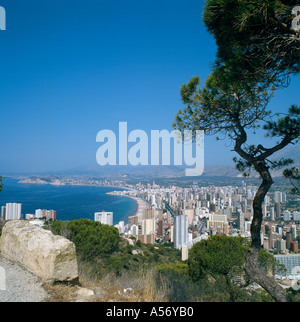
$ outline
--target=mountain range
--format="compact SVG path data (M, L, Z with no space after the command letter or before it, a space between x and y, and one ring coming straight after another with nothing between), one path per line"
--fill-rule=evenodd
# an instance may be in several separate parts
M24 178L30 176L46 176L77 177L99 177L111 179L130 178L134 179L145 178L177 178L185 176L185 166L95 166L91 167L84 167L61 171L49 171L47 172L8 174ZM224 177L237 178L243 175L233 165L205 165L204 170L203 177ZM300 154L300 144L291 145L282 150L277 152L270 160L278 160L284 158L292 158L295 162L294 166L299 166ZM281 177L283 169L275 171L271 171L273 177ZM257 177L257 173L253 172L249 176L253 178Z

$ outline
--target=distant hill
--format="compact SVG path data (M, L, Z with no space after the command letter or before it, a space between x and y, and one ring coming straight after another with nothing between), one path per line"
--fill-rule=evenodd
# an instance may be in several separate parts
M33 176L37 176L43 181L47 181L47 177L51 176L66 177L91 177L91 176L111 179L120 178L142 179L157 178L176 178L185 177L185 166L103 166L105 167L98 166L93 167L79 168L63 171L38 173L22 174L15 174L24 179ZM235 169L234 165L205 165L204 170L203 177L221 177L238 178L242 176L242 175L239 171ZM299 167L300 153L300 144L289 146L282 150L277 152L275 156L270 159L273 160L278 160L282 158L291 158L295 160L295 165ZM277 171L272 171L273 177L281 177L283 170L279 170ZM251 175L252 179L258 176L257 175L254 171Z

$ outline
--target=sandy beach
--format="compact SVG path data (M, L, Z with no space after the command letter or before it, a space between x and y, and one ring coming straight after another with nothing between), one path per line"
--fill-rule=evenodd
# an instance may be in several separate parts
M141 224L143 216L144 212L144 210L148 209L149 208L147 202L141 199L136 197L128 196L129 197L133 199L137 202L138 207L135 215L138 216L138 220Z
M109 192L106 194L112 195L124 197L130 198L136 201L137 205L137 209L135 215L139 217L138 218L139 223L141 223L143 218L144 210L149 209L148 205L146 201L140 198L133 196L128 195L126 194L122 194L114 192Z

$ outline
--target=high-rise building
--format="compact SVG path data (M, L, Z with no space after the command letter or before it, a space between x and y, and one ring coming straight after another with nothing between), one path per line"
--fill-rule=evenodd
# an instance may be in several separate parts
M282 192L282 201L284 204L287 200L286 195L286 193Z
M274 202L277 203L281 203L282 201L282 192L278 191L275 191L274 198Z
M299 249L298 248L298 242L296 241L291 241L290 243L290 247L289 249L291 252L298 253Z
M7 203L6 205L5 216L5 220L20 220L22 215L21 216L22 204L20 203Z
M292 235L292 239L295 241L297 238L297 226L296 225L292 225L291 228Z
M131 231L132 235L138 235L138 226L134 224L134 225L131 226Z
M291 219L291 212L289 210L285 210L283 213L284 221L290 221Z
M267 194L264 199L264 202L265 206L269 206L270 202L270 198Z
M280 218L281 214L281 210L280 203L275 203L275 210L274 208L275 214L275 218L277 218L275 219Z
M238 211L238 218L237 222L238 228L241 232L244 232L244 226L245 220L243 212L241 211L242 210Z
M125 231L125 222L124 221L120 221L118 227L119 225L119 230L120 234L123 234Z
M286 242L282 239L277 239L274 244L274 246L278 251L283 252L286 250Z
M131 216L129 217L128 218L128 223L130 227L133 225L138 225L138 216Z
M163 222L162 220L158 220L158 222L157 235L160 237L164 236L163 235Z
M262 206L263 217L266 217L267 215L267 206L265 205Z
M286 233L286 248L289 249L290 249L290 247L292 239L292 231L291 233L290 231Z
M194 217L194 213L195 213L194 209L184 209L183 212L183 214L187 216L188 218L188 224L191 225L192 225Z
M180 215L175 217L174 228L174 247L178 249L181 249L182 245L188 242L188 216L184 215Z
M154 244L155 242L155 235L153 234L149 234L151 235L137 235L136 238L137 242L139 239L142 243L149 244Z
M5 220L6 216L6 208L7 207L3 206L1 208L1 219L0 217L1 220Z
M228 236L229 234L229 227L228 222L225 222L224 225L224 231L223 229L224 234Z
M51 209L52 210L43 210L43 217L47 218L46 219L46 220L50 220L55 221L56 219L56 211Z
M36 209L35 212L35 218L42 218L43 217L43 213L42 209Z
M37 209L36 208L34 217L37 218L46 218L44 219L49 220L56 221L57 214L55 210L51 209L52 210L42 209Z
M102 224L109 225L113 226L113 212L105 212L104 210L101 212L96 212L94 215L94 221L101 222Z
M142 221L142 235L146 235L155 234L155 220L153 219L145 219L143 220Z
M293 220L296 221L300 221L300 212L295 212L294 210L293 215Z
M208 229L212 227L216 228L217 229L222 230L224 234L225 222L229 222L227 221L227 217L226 215L214 214L209 214L209 219L207 222L207 227Z

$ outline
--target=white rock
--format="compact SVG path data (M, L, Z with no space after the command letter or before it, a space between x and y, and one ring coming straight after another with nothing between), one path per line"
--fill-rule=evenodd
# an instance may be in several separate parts
M1 254L9 259L18 263L46 282L70 282L78 279L78 270L75 246L71 241L61 236L54 236L51 232L30 224L25 221L18 220L7 222L3 228L0 240L0 250Z
M95 295L93 291L92 290L85 288L80 288L82 287L78 288L76 292L78 296L86 297L90 297Z

